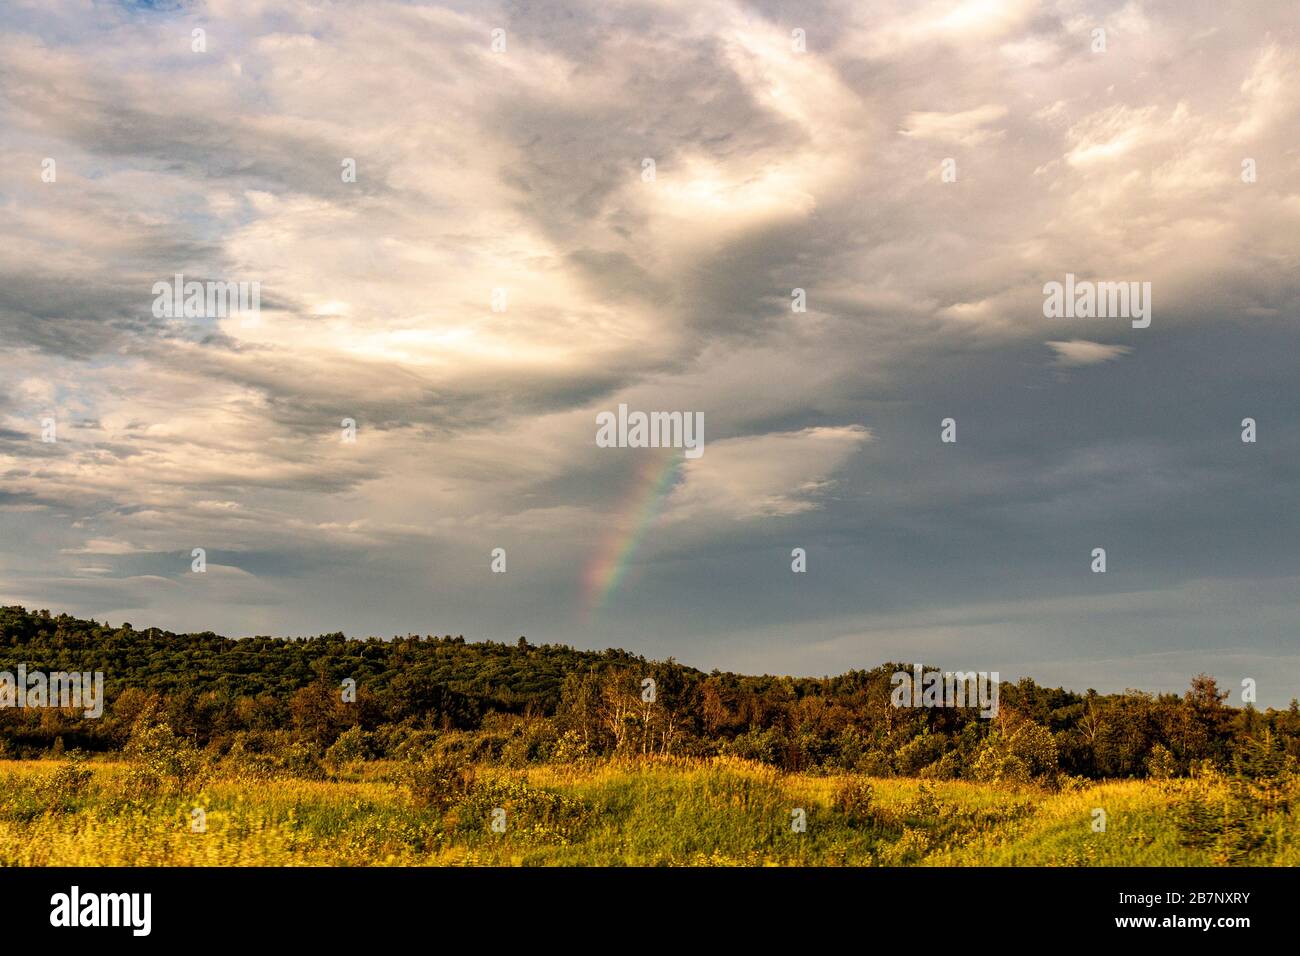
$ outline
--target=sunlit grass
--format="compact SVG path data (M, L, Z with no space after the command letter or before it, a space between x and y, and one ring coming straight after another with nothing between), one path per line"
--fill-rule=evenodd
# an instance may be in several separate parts
M1136 781L1109 782L1058 792L961 782L873 779L869 810L852 812L836 799L849 777L788 774L744 761L720 759L534 766L523 770L478 767L475 795L443 812L416 804L386 762L354 766L334 780L240 780L216 775L191 795L129 795L127 764L89 762L90 781L76 793L56 794L51 784L62 763L55 761L0 761L0 865L322 866L415 865L922 865L1139 866L1207 865L1221 862L1212 849L1183 846L1171 809L1183 785ZM1300 828L1294 808L1271 819L1268 838L1241 863L1300 865ZM505 834L491 831L492 800L511 804ZM207 832L191 831L193 808L204 810ZM1093 810L1105 810L1106 832L1092 831ZM792 831L792 811L804 810L806 832Z

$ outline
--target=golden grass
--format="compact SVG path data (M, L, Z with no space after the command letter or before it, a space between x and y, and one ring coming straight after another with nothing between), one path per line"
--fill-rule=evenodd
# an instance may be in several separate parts
M363 765L330 782L283 778L261 781L214 778L198 793L130 799L124 787L126 764L90 762L91 780L82 793L51 802L49 782L61 764L54 761L0 761L0 865L319 866L414 865L903 865L1160 866L1221 864L1214 849L1183 846L1171 810L1185 786L1136 781L1107 782L1064 793L967 783L873 778L869 815L856 815L836 802L836 794L851 778L780 773L772 768L732 759L672 760L584 765L540 765L517 771L481 767L477 774L485 795L441 813L415 804L384 763ZM1271 818L1264 843L1236 862L1272 865L1300 865L1300 829L1293 809ZM506 833L489 828L493 799L509 806ZM191 831L191 810L198 806L206 813L206 832ZM793 832L791 810L804 809L808 830ZM1092 832L1093 809L1106 811L1106 832Z

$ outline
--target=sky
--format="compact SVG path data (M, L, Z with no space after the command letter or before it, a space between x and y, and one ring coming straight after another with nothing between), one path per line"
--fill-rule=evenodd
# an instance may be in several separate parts
M113 622L229 635L432 634L619 648L709 669L818 676L903 660L1081 689L1181 691L1197 672L1213 673L1239 704L1243 679L1257 681L1259 704L1281 706L1300 693L1300 377L1300 9L1292 2L742 2L332 3L243 0L150 4L12 0L0 13L0 601ZM619 407L703 416L704 452L598 445L597 415ZM1151 320L1045 315L1046 283L1149 282ZM259 313L160 317L154 283L186 280L259 283Z

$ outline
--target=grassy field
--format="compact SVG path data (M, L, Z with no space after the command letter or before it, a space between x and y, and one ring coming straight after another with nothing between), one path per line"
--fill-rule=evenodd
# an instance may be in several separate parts
M1110 782L1053 792L960 782L791 775L737 760L474 769L474 782L453 804L431 805L401 783L400 768L385 764L358 765L327 780L249 779L215 773L187 792L140 792L126 763L88 763L81 768L55 761L0 761L0 865L798 865L1026 865L1035 866L1300 865L1300 829L1294 787L1244 800L1228 780ZM192 831L192 809L204 809L206 832ZM505 833L492 831L493 813L504 809ZM792 830L795 808L804 810L806 831ZM1105 812L1105 832L1092 829L1096 809Z

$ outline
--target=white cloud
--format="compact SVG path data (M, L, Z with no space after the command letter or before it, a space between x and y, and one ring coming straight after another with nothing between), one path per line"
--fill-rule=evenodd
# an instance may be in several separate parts
M90 539L82 547L62 549L62 553L69 554L88 554L123 555L139 553L148 549L140 548L126 541L107 539Z
M1004 129L987 129L989 125L1005 117L1008 111L1005 106L990 104L957 113L923 112L909 113L904 120L904 128L899 131L904 136L952 143L968 147L976 146L1005 133Z
M795 432L769 434L707 443L703 457L685 462L682 482L675 488L665 508L664 520L669 523L717 518L732 519L789 516L819 508L819 498L834 488L833 473L872 436L870 430L861 426L811 428Z
M1062 367L1081 367L1098 364L1121 357L1132 352L1131 347L1114 344L1104 344L1081 339L1065 341L1049 341L1045 343L1056 353L1054 363Z

